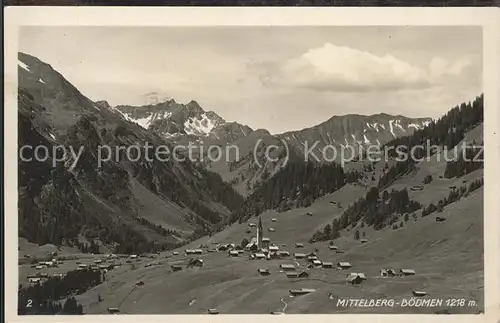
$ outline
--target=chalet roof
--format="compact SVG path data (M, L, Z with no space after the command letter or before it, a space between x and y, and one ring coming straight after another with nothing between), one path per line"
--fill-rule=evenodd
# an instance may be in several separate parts
M342 267L347 267L352 265L348 262L338 262L337 264Z
M282 264L281 263L280 268L294 268L296 267L292 264Z

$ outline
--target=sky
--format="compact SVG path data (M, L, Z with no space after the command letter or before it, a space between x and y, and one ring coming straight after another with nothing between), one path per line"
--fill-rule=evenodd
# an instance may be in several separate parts
M275 133L306 128L325 121L335 115L384 113L414 117L439 117L459 103L469 101L482 92L482 32L480 27L466 26L447 26L330 27L120 27L42 26L21 28L19 39L19 51L35 56L49 64L92 100L106 100L112 105L126 104L142 105L147 103L145 93L157 92L160 97L174 98L180 104L195 100L207 111L213 111L228 121L236 121L256 129L263 128Z

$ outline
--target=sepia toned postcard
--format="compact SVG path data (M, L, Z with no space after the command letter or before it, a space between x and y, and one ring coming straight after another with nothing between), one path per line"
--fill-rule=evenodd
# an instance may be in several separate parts
M5 9L5 65L6 291L7 322L50 321L186 321L281 320L268 315L296 315L285 319L305 320L305 313L320 321L395 321L497 322L500 318L498 169L499 145L500 17L498 9L392 8L222 8L19 7Z

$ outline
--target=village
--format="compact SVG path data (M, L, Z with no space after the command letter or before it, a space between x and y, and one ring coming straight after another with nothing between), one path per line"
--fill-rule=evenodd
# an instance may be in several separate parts
M237 243L219 243L212 241L212 246L200 245L196 248L182 251L173 251L163 255L160 252L146 255L118 255L114 254L98 255L84 259L59 260L56 254L51 260L38 262L30 265L30 274L26 275L28 284L34 284L41 283L50 277L64 277L64 271L75 270L99 270L105 275L118 268L124 267L130 270L153 267L166 266L173 273L198 267L202 270L207 267L204 258L210 254L225 255L226 261L230 262L235 258L258 263L256 276L267 277L280 276L295 282L300 281L304 282L318 280L313 274L319 270L323 272L323 280L330 275L331 271L340 272L346 285L357 286L372 278L401 278L417 275L414 268L380 268L379 275L373 276L365 275L361 268L353 270L357 266L347 261L335 261L331 260L344 254L343 250L331 242L328 246L329 254L318 256L318 248L307 249L303 242L297 242L290 246L285 243L281 244L265 236L260 216L257 224L249 222L247 228L255 230L255 236L244 246ZM289 289L289 297L296 297L317 292L317 288L302 287ZM421 297L426 296L427 292L419 290L408 290L407 297ZM120 307L107 307L107 312L111 314L117 314L121 312ZM206 308L206 314L220 314L218 308ZM144 281L138 279L134 287L145 285ZM368 239L360 239L359 244L368 244ZM270 314L286 314L279 311L270 311ZM271 218L272 223L278 225L276 218ZM275 232L275 228L269 227L268 232ZM328 293L328 298L333 299L332 293Z

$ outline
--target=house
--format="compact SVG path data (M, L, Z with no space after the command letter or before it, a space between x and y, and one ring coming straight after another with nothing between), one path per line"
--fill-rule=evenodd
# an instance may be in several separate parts
M191 249L186 249L185 252L186 256L187 255L195 254L195 251Z
M138 256L134 254L132 254L131 256L130 254L130 259L134 259L138 258Z
M298 296L308 294L316 291L314 290L316 289L312 289L302 288L301 289L297 289L289 290L289 293L293 296Z
M140 281L136 283L137 286L141 286L145 284L144 283L143 281Z
M255 256L256 259L264 259L266 258L265 254L261 253L256 253Z
M328 203L332 204L336 204L336 201L331 201Z
M355 284L361 284L363 280L360 276L356 275L348 275L347 279L346 277L346 282L354 285Z
M180 265L172 265L171 268L173 272L174 270L174 272L182 270L182 266Z
M366 277L364 273L351 273L347 276L355 277L353 276L359 276L361 279L366 280Z
M306 254L302 253L294 253L295 260L296 259L302 259L306 257Z
M191 259L190 261L189 259L188 267L203 267L204 262L203 261L202 259Z
M338 247L334 245L330 245L329 248L330 250L335 251L333 250L338 250Z
M298 248L304 248L304 244L302 243L295 243L295 247Z
M365 239L361 239L360 241L361 243L365 243L369 240Z
M256 227L256 224L254 223L249 223L249 225L248 223L249 227Z
M341 269L347 269L353 266L348 262L338 262L337 264L337 268L338 267Z
M315 268L315 265L311 263L306 266L307 269L311 269Z
M174 251L172 254L175 255L179 255L179 253Z
M275 245L271 245L273 246L269 246L269 248L268 248L270 252L277 252L279 249L279 247Z
M318 259L314 260L313 260L312 264L315 266L321 266L322 264L322 262Z
M290 256L290 253L287 251L278 251L278 255L281 257L286 257Z
M29 283L37 283L41 281L41 277L29 277L28 279Z
M292 264L282 264L278 267L282 270L285 271L293 271L295 270L295 266Z
M216 309L208 309L208 314L215 314L213 315L219 314L219 311Z
M79 264L78 268L81 269L87 269L88 267L88 265L86 264Z
M112 307L111 307L107 309L110 314L114 314L120 312L118 308Z
M218 251L227 251L228 249L226 245L219 245L217 248Z
M266 276L270 275L270 273L268 269L258 269L258 274L261 276Z
M271 239L270 241L270 238L266 237L263 237L262 240L263 243L270 243Z
M436 218L436 222L442 222L446 220L446 218L437 216Z
M312 256L313 257L318 255L314 252L310 252L310 253L306 255L310 257Z
M277 311L274 311L270 312L270 314L275 315L284 315L284 313L282 312Z
M286 272L287 279L288 278L298 278L298 273L296 272Z
M313 213L309 212L307 212L306 215L311 216L313 216Z
M392 277L396 276L396 271L392 269L381 269L381 274L380 272L381 277Z
M400 269L399 275L402 276L408 276L415 275L415 270L411 269Z
M421 191L423 190L423 186L419 185L414 185L416 186L412 186L411 189L413 191Z
M276 222L278 220L276 218L272 218L271 220L272 222Z
M336 250L336 253L344 253L344 251L340 250Z
M313 261L318 260L318 257L316 256L308 256L307 261L312 263Z
M427 295L427 293L423 291L419 291L415 290L412 292L413 296L418 297L422 297Z
M323 268L333 268L334 266L332 262L323 262L322 265Z
M195 254L203 254L203 251L200 249L194 249L193 252Z
M305 271L303 271L297 274L298 278L307 278L309 277L309 273Z
M95 258L94 263L98 264L102 263L102 260L100 259L96 259Z
M40 265L39 265L35 266L36 271L37 270L40 270L44 268L44 266Z
M229 252L229 256L232 257L237 257L239 256L239 252L234 250L230 250Z

